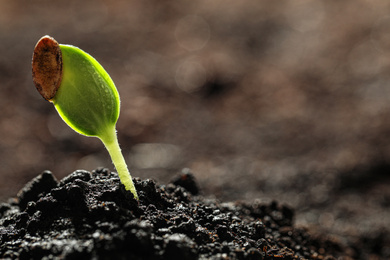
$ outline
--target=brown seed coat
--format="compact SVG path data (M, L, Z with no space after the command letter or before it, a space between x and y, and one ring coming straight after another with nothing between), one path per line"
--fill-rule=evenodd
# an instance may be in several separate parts
M62 77L62 56L60 47L57 41L53 38L49 36L43 36L38 42L35 47L32 60L32 71L33 81L37 89L42 96L44 98L49 101L53 99L61 83Z

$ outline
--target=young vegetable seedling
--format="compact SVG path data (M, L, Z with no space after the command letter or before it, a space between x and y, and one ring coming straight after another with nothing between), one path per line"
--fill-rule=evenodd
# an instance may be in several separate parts
M120 105L120 101L118 92L112 80L109 75L99 63L90 55L75 46L60 44L50 36L44 36L38 42L34 50L32 62L32 70L33 80L37 89L43 98L53 103L60 116L72 129L81 134L88 136L98 137L106 147L117 170L120 180L124 185L126 190L130 190L138 201L138 196L123 156L120 149L116 133L116 123L119 117Z

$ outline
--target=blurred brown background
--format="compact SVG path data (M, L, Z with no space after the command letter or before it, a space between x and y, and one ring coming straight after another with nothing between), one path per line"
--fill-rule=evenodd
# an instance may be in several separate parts
M266 201L277 200L296 208L298 224L309 225L349 239L364 236L377 239L375 232L382 230L381 239L387 241L390 221L390 167L388 163L390 158L390 2L385 0L315 1L156 1L18 1L0 0L0 197L3 201L12 196L28 181L44 170L50 169L59 179L77 169L92 170L100 166L113 169L108 154L99 140L78 135L63 123L50 103L44 101L34 87L31 77L31 59L33 48L40 37L47 34L55 38L58 42L77 46L93 55L107 70L116 84L122 98L121 113L117 126L120 142L133 176L156 179L160 183L166 183L184 167L189 167L198 180L204 194L224 200Z

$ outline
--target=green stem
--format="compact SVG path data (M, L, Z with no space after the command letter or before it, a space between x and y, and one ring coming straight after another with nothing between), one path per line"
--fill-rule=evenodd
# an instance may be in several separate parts
M115 126L114 126L111 131L107 131L104 136L99 136L109 153L116 169L119 177L121 181L124 185L126 190L131 191L134 196L136 200L139 200L131 175L128 169L122 153L119 145L116 133Z

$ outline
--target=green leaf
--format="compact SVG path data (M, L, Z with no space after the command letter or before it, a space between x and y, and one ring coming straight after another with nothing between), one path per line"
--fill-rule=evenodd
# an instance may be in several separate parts
M60 115L67 124L77 132L89 136L103 136L114 127L118 119L120 104L119 95L113 81L101 65L90 55L76 47L68 45L60 45L62 54L63 68L62 82L55 96L52 101Z

